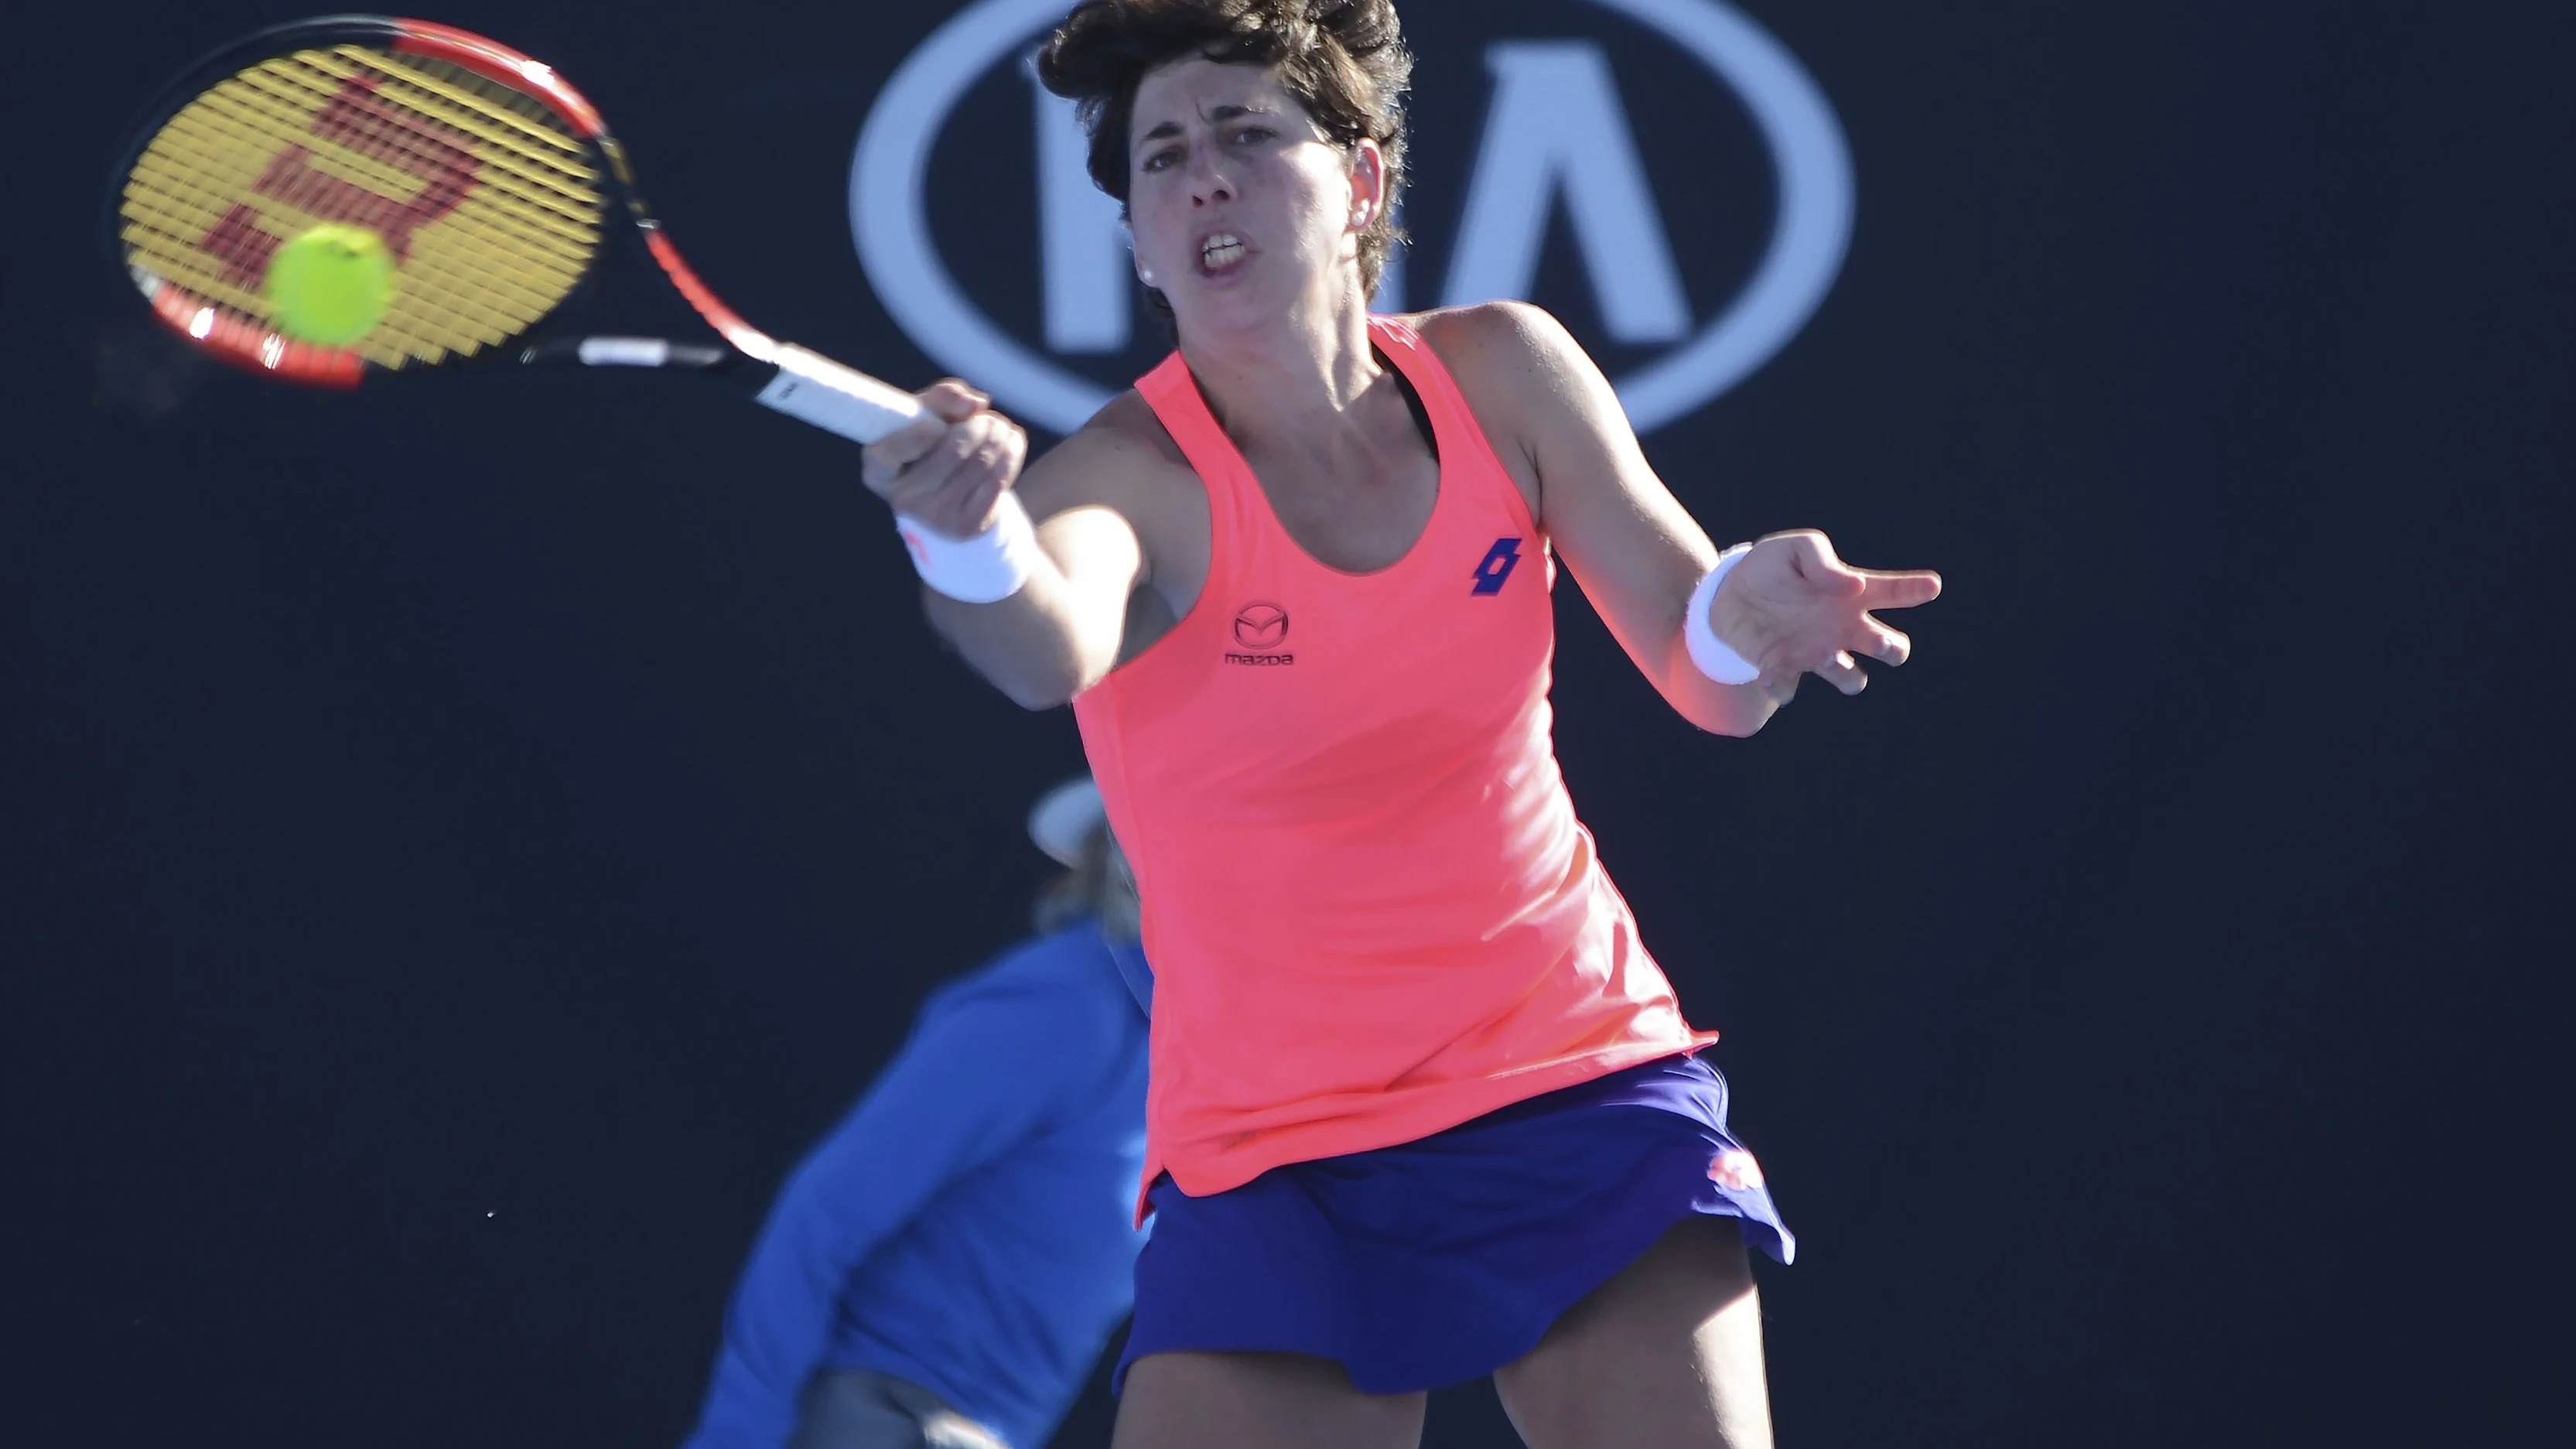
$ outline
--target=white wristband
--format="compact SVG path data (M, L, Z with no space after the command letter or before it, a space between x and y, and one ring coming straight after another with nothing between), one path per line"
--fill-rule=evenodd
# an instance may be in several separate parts
M905 515L896 515L897 529L918 573L931 589L962 602L993 603L1016 593L1029 579L1040 552L1031 519L1014 493L1005 491L996 506L996 523L977 536L962 541L945 538Z
M1717 637L1709 622L1712 603L1727 574L1750 551L1751 543L1741 543L1725 551L1696 588L1686 608L1685 639L1692 664L1713 681L1727 685L1749 684L1760 677L1760 667L1744 658Z

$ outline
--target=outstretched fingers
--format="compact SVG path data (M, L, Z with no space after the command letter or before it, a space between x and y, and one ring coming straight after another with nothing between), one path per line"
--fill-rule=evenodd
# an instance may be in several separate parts
M1859 666L1852 653L1838 650L1812 671L1846 696L1857 695L1867 686L1868 676Z
M1907 634L1881 623L1873 611L1912 607L1938 598L1944 586L1940 574L1929 570L1862 570L1845 565L1826 536L1814 530L1795 530L1765 536L1745 562L1733 605L1743 611L1739 629L1749 638L1771 637L1762 647L1763 683L1777 701L1786 698L1776 685L1813 672L1846 696L1860 693L1868 683L1862 661L1898 666L1909 660L1913 646ZM1729 595L1722 589L1713 614L1724 613Z
M1863 608L1867 610L1911 607L1929 602L1939 596L1943 587L1942 577L1936 572L1928 570L1889 571L1863 570L1856 571L1862 582L1861 595Z
M1844 645L1847 650L1888 665L1903 665L1911 655L1911 639L1906 633L1887 626L1874 616L1873 610L1911 607L1937 598L1943 588L1940 574L1929 570L1895 571L1858 571L1863 581L1857 634Z
M1864 613L1861 620L1861 631L1856 640L1847 647L1853 652L1888 665L1902 665L1911 655L1911 639L1904 632L1889 628Z
M1773 536L1789 545L1788 561L1793 572L1809 587L1829 596L1837 596L1861 593L1865 586L1865 574L1848 566L1840 560L1827 536L1820 531L1800 529Z

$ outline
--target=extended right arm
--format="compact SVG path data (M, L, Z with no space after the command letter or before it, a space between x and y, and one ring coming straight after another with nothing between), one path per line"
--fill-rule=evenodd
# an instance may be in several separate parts
M1130 597L1147 578L1147 554L1129 520L1134 507L1121 486L1141 471L1140 445L1106 429L1085 429L1020 474L1026 438L980 394L952 380L919 394L932 415L867 448L863 477L897 512L946 539L972 539L994 525L1007 495L1015 494L1036 522L1037 549L1020 588L995 602L968 602L925 588L928 619L980 673L1023 707L1037 710L1062 704L1106 675L1120 660Z

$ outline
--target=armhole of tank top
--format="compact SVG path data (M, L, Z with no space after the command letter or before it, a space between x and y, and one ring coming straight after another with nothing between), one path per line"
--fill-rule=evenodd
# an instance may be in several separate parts
M1209 511L1209 556L1207 572L1196 599L1161 638L1111 672L1111 680L1159 655L1199 624L1214 606L1209 601L1232 581L1232 556L1243 514L1235 480L1224 476L1211 479L1209 463L1225 464L1226 458L1206 459L1166 414L1166 405L1196 412L1198 420L1211 430L1217 426L1178 352L1139 382L1138 389L1154 418L1178 450L1200 486Z
M1380 348L1390 356L1431 413L1435 434L1445 426L1451 443L1440 446L1444 487L1450 479L1449 459L1490 470L1491 486L1499 490L1512 518L1543 544L1545 539L1526 498L1506 468L1447 367L1416 330L1389 317L1371 317L1371 329Z

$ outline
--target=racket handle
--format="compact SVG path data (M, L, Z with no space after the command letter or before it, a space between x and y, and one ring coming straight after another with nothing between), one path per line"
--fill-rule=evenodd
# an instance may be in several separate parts
M729 348L675 343L659 338L620 336L591 336L549 340L523 349L519 359L526 364L574 363L590 367L625 367L717 373L729 371L739 356Z
M914 396L796 344L779 343L774 359L778 374L756 395L760 403L805 422L863 443L873 443L926 413Z

